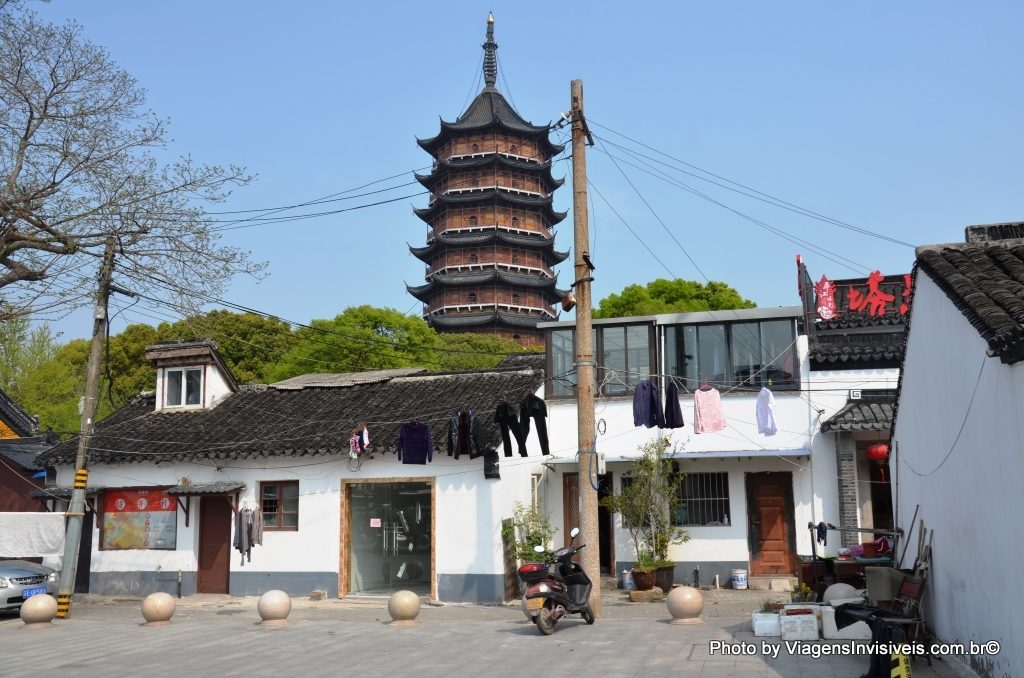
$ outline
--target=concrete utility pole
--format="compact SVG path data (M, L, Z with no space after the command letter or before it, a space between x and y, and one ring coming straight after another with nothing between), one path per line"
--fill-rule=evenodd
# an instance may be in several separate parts
M596 383L592 338L591 272L593 268L589 258L587 194L588 186L585 155L586 137L590 136L584 117L583 84L579 79L571 81L573 208L574 222L574 283L577 302L575 327L578 423L578 451L581 543L588 545L581 553L581 565L594 585L589 602L595 617L600 616L601 607L600 558L598 519L598 496L595 488L597 469L595 447L594 390Z
M79 547L81 542L88 475L87 467L89 442L94 429L94 421L98 403L99 381L103 345L107 330L108 316L107 311L116 244L114 236L109 236L106 243L100 272L96 303L94 310L94 325L87 371L86 391L82 409L80 433L76 458L74 483L67 519L66 543L57 597L58 605L57 618L66 618L70 616L71 600L75 585Z

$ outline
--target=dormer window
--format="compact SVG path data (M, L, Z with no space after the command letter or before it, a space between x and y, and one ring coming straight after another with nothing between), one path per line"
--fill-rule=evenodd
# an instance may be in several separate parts
M166 370L165 383L165 407L179 407L198 406L202 404L202 385L203 369L199 368Z

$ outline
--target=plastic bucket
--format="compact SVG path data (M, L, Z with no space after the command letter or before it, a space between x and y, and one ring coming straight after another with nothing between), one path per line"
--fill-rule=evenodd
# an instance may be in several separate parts
M747 574L748 574L746 569L733 569L731 572L732 589L745 590L748 588Z
M632 573L628 570L623 570L621 574L621 588L625 590L631 590L635 588L632 576Z

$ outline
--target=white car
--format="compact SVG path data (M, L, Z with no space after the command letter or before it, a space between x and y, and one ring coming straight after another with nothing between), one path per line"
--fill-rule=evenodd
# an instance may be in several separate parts
M0 611L18 610L26 598L38 594L48 594L53 595L56 591L59 579L60 573L52 568L39 564L21 560L0 560Z

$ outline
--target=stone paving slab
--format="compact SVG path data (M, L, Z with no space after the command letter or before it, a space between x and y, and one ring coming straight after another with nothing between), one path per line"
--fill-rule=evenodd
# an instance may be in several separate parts
M704 625L670 625L665 604L624 606L609 603L597 623L589 627L577 617L560 621L553 636L543 638L515 606L424 606L415 627L390 626L384 600L295 600L287 626L261 627L253 598L191 596L181 600L171 625L160 627L143 626L139 599L77 598L71 618L42 629L26 629L16 616L0 617L0 676L117 677L147 675L215 676L356 675L414 676L425 678L486 674L488 678L522 678L524 673L553 669L568 673L576 668L604 678L690 676L757 676L761 678L835 678L860 676L868 667L867 656L813 658L789 655L783 647L778 657L711 654L710 641L761 643L751 632L749 617L706 616ZM958 675L950 663L935 661L931 669L921 660L913 665L914 678L951 678ZM751 598L708 597L706 608L750 605Z

